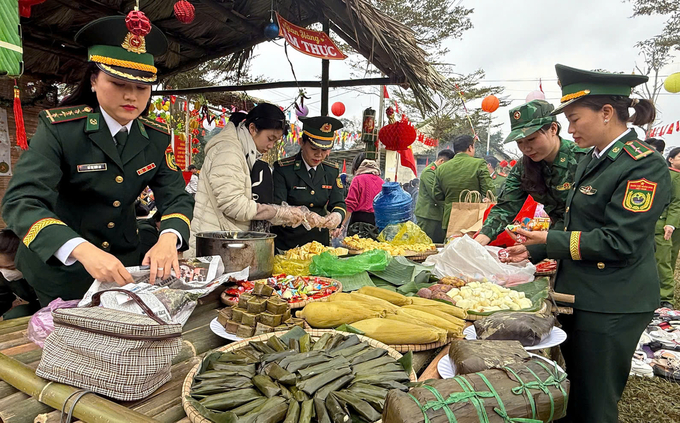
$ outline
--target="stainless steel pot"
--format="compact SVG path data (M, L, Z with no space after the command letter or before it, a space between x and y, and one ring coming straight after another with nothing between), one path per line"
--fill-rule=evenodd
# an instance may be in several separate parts
M217 231L215 232L204 232L196 234L196 253L198 257L218 255L222 257L226 272L240 271L246 267L250 267L250 280L262 279L271 276L273 268L274 250L274 239L277 235L260 232Z

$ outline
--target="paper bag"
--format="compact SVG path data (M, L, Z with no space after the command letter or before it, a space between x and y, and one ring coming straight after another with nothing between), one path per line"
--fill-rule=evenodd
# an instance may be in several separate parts
M497 201L495 196L491 191L487 192L487 202L483 202L480 193L476 191L464 190L459 194L459 202L452 203L450 217L446 237L463 233L474 232L479 231L482 227L486 210Z

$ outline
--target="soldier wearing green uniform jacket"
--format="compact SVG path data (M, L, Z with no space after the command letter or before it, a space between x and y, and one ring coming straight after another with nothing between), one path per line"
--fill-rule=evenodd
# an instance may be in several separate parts
M660 298L662 307L673 308L674 302L675 281L674 276L680 242L676 228L680 227L680 170L674 168L670 161L676 162L673 158L680 155L680 148L675 148L670 151L667 162L671 179L671 201L656 223L655 236L656 250L655 254L660 281ZM665 150L665 141L653 138L645 141L660 152ZM680 164L680 160L676 161Z
M274 204L285 202L293 206L304 206L321 216L327 216L321 226L307 230L303 225L296 228L278 226L271 229L276 234L275 245L279 250L287 250L314 241L319 242L326 246L330 245L329 229L334 231L342 222L346 214L346 208L343 193L344 186L339 176L340 172L337 165L325 161L333 146L336 131L344 126L340 121L331 117L300 118L303 123L303 134L300 143L301 151L293 157L280 160L274 166L273 176L274 186Z
M146 34L132 34L127 29L125 15L98 19L85 26L76 36L76 42L88 48L89 65L82 80L72 95L64 100L61 107L40 112L38 129L31 139L29 149L21 155L3 201L3 217L8 225L22 240L16 258L17 265L36 292L43 306L59 296L65 300L82 298L94 279L123 285L134 281L125 266L140 265L134 202L147 185L153 190L161 218L160 239L144 258L144 264L150 265L152 284L156 277L168 277L173 267L179 275L177 248L184 249L188 246L190 221L192 217L193 199L184 190L184 181L174 161L168 125L140 117L149 105L151 85L156 79L153 55L163 54L168 46L165 37L154 25Z
M561 346L570 382L567 422L617 423L618 417L617 404L626 385L633 355L641 334L646 328L659 304L658 277L654 255L654 230L656 222L671 199L671 180L664 159L646 144L638 139L635 131L627 127L627 121L639 126L654 121L655 111L652 101L629 98L633 87L647 81L647 76L591 72L558 65L556 69L562 89L562 103L553 113L565 113L569 123L569 132L580 147L594 147L579 164L566 203L564 226L563 230L535 231L517 231L527 237L526 245L542 246L544 254L531 252L532 262L546 257L559 260L554 288L556 292L575 295L573 316L561 314L558 318L568 337ZM509 261L514 262L528 257L525 245L508 247ZM629 116L629 107L635 108L635 115Z
M476 240L485 246L503 232L508 224L512 224L529 195L544 206L545 211L551 219L551 228L561 228L563 224L566 200L574 181L574 176L578 163L585 155L588 150L580 148L573 142L562 139L559 135L561 128L555 117L549 114L555 109L550 103L542 100L534 100L510 110L511 131L504 143L516 142L524 157L511 169L497 203L491 210Z
M433 196L436 201L444 204L444 211L442 219L442 227L445 233L448 227L452 203L462 201L461 194L464 190L477 191L484 198L488 191L494 192L494 185L484 159L474 157L475 152L474 141L470 135L461 135L454 140L454 158L438 167L435 172L435 182L433 188Z
M435 172L436 168L454 157L453 150L446 149L439 152L436 161L425 168L421 174L419 185L419 193L414 212L419 226L435 243L443 243L445 238L445 232L442 228L443 208L443 204L436 201L433 196L433 189L435 181Z

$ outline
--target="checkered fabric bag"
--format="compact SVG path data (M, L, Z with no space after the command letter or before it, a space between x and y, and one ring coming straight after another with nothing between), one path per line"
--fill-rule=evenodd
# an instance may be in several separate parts
M171 362L181 349L181 324L167 324L152 312L135 293L121 289L112 289L94 294L90 307L54 310L53 315L55 329L45 342L41 361L35 375L51 380L83 388L118 400L129 401L147 397L171 378ZM145 312L148 316L99 307L101 293L118 291L128 294Z

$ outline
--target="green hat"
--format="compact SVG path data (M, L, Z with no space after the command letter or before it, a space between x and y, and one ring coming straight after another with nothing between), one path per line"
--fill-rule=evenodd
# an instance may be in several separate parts
M154 64L154 56L163 55L167 49L168 43L164 34L155 26L150 23L143 12L135 10L130 12L127 17L123 16L111 16L98 19L84 26L75 36L75 42L88 48L88 61L95 62L102 71L113 77L136 83L151 84L157 80L157 70ZM134 29L135 34L128 29L128 25Z
M565 107L571 104L575 101L586 96L599 95L604 95L630 97L633 87L647 82L649 78L643 75L627 74L619 74L606 72L581 70L559 64L555 65L558 78L558 83L562 89L562 93L561 104L551 113L555 115L561 113Z
M556 117L550 114L554 108L552 104L544 100L534 100L530 102L519 106L510 110L511 131L504 141L505 144L524 138L534 133L540 129L545 125L556 121Z
M333 146L335 138L335 132L343 127L343 124L336 118L324 116L317 116L319 117L300 118L303 124L303 134L308 136L312 144L319 148L326 149L331 149Z

